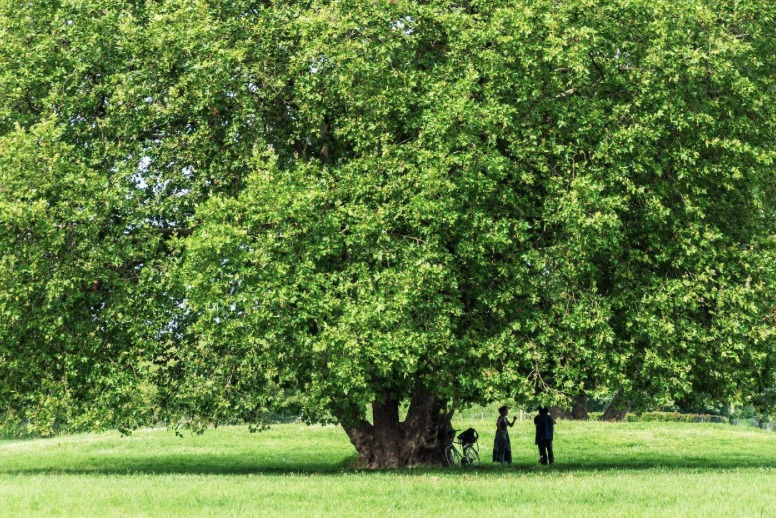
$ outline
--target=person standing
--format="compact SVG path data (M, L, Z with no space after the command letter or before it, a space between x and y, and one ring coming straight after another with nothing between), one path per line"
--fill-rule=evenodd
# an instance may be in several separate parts
M538 446L540 455L539 463L543 465L550 464L554 464L554 456L552 444L553 440L553 434L555 421L549 413L548 407L538 407L539 415L535 416L534 421L536 429L535 444Z
M507 418L509 410L507 406L503 406L498 409L499 413L499 417L497 421L497 429L495 438L493 452L493 462L497 462L503 464L511 464L512 461L510 440L507 428L513 426L516 420L516 416L510 424Z

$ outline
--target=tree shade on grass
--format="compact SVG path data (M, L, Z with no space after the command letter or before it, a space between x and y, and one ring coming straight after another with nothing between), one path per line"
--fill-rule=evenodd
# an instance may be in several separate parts
M754 0L626 0L447 2L220 2L197 0L150 2L57 1L20 3L1 0L0 10L0 154L0 408L11 419L27 418L44 433L63 421L74 428L134 427L160 418L203 430L208 422L240 419L256 423L288 388L304 393L306 420L341 423L365 464L377 467L440 463L456 408L503 398L559 404L616 391L633 404L748 400L774 385L774 240L775 6ZM410 402L406 420L399 421L400 402Z
M352 447L338 428L282 424L260 434L248 434L246 427L220 427L201 436L176 437L172 431L142 430L123 438L115 432L19 442L0 441L0 508L10 516L112 517L117 516L287 516L290 510L304 516L381 516L399 513L406 516L481 516L501 512L516 516L556 513L563 516L741 516L770 516L776 509L776 451L773 433L724 425L666 423L634 423L622 424L565 422L557 430L558 465L549 469L537 465L530 422L518 422L513 430L515 465L509 470L488 462L476 471L427 468L386 471L358 470L348 467L353 457ZM457 427L473 426L482 433L483 456L489 456L493 435L492 421L456 422Z

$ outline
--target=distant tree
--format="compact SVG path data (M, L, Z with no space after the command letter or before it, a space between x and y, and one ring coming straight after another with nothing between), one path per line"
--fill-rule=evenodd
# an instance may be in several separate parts
M774 297L774 129L776 122L775 5L749 0L429 1L254 2L0 1L0 410L44 428L60 418L84 427L118 426L128 429L158 417L200 429L213 420L237 418L256 422L286 389L302 391L306 420L340 422L365 463L377 468L439 462L452 436L451 415L465 405L504 398L570 406L581 398L619 392L634 404L691 401L697 393L717 401L746 401L774 385L776 335L769 317ZM399 418L399 403L410 402L405 421Z

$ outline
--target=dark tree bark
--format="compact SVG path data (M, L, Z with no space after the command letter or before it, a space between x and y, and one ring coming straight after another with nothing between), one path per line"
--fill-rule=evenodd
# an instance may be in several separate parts
M554 419L577 420L588 420L589 418L587 411L587 396L579 396L575 399L571 410L567 410L557 406L553 406L550 410L550 414Z
M572 413L570 411L557 406L550 407L550 415L555 419L560 419L569 420L573 419Z
M620 388L612 401L601 416L599 418L600 421L622 421L630 409L632 401L628 400L621 402L623 392L622 388Z
M575 401L574 405L572 408L572 419L577 420L589 420L587 409L587 396L579 396Z
M373 401L373 423L363 420L357 425L343 426L353 445L359 453L362 464L372 468L390 468L421 465L444 465L444 450L452 442L455 432L451 425L452 411L445 413L445 404L432 396L416 395L412 398L406 419L399 422L399 402L390 398L389 394L384 394L382 400Z

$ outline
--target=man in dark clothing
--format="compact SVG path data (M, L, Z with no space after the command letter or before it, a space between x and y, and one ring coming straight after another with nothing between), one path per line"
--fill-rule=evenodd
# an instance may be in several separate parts
M535 444L539 447L540 456L539 463L545 466L549 460L550 465L554 463L554 456L552 446L553 436L553 432L555 421L549 414L549 409L546 407L539 407L539 415L535 416L534 421L536 429L536 435Z

